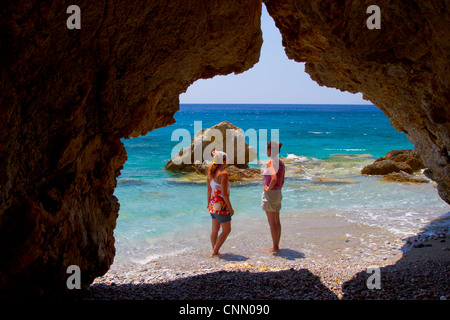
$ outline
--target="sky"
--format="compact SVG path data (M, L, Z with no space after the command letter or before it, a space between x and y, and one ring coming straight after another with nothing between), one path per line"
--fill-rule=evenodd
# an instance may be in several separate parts
M372 104L362 98L362 94L353 94L332 88L322 87L312 80L304 70L305 63L298 63L287 58L283 48L281 35L273 20L268 14L264 5L263 6L261 25L264 40L259 61L252 69L238 75L232 74L225 76L217 76L211 79L200 79L190 86L186 92L180 95L180 103L214 103L237 104L241 103L270 104Z

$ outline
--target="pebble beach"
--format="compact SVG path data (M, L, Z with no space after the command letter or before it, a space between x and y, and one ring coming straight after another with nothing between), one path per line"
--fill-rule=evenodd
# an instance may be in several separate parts
M384 114L373 106L313 105L184 105L176 115L176 124L156 130L146 136L124 141L128 157L115 192L121 206L114 235L116 251L115 261L107 273L97 279L85 290L82 299L89 300L347 300L376 299L382 300L450 299L449 278L450 237L448 232L450 221L448 205L440 199L432 183L411 184L383 181L381 177L362 175L361 170L389 151L412 148L406 137L392 128ZM179 142L170 140L175 129L189 130L195 136L194 123L202 119L202 128L209 128L225 120L244 130L253 129L278 128L283 147L281 156L287 165L281 214L282 234L279 252L274 254L264 252L272 245L266 214L260 209L262 182L232 183L231 198L235 212L232 222L232 230L221 250L224 254L220 257L211 258L210 232L211 218L205 210L205 177L162 170L170 158L170 148ZM380 289L368 289L369 267L380 270ZM264 162L264 149L260 153L259 164Z
M280 251L274 254L264 252L270 245L270 238L264 218L242 222L235 216L232 232L223 247L223 255L219 257L210 257L209 235L206 227L203 234L197 234L196 247L173 254L151 256L144 261L131 262L118 254L115 262L105 275L96 279L83 295L84 300L356 300L365 299L388 300L450 300L450 240L447 228L400 239L397 235L381 229L348 222L330 214L320 216L316 215L310 217L282 216L283 231ZM380 288L369 289L367 283L370 273L366 271L371 267L380 268Z

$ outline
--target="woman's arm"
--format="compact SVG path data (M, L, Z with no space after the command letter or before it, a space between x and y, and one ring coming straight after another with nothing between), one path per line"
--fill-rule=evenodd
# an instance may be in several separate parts
M207 179L207 209L208 207L210 202L212 190L210 183L210 179Z
M229 181L228 177L228 173L224 172L225 173L221 174L221 180L222 194L224 199L231 214L231 217L234 213L234 211L231 204L229 197L230 189L229 191L228 181Z
M267 165L268 166L268 170L271 175L271 180L269 186L265 185L264 186L264 190L266 191L270 191L275 185L277 181L277 176L273 167L271 163L271 161L269 161Z

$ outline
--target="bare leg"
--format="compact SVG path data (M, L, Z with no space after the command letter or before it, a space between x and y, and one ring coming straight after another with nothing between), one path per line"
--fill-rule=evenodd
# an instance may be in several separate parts
M215 243L215 245L213 249L213 252L211 256L214 256L219 255L219 250L227 238L231 231L231 221L230 221L228 222L227 222L220 224L222 228L222 231L218 237Z
M268 220L273 243L273 247L265 251L268 252L277 252L279 249L279 244L281 236L281 225L279 216L279 212L272 212L266 211L266 213Z
M218 233L220 229L220 224L218 220L214 219L212 219L212 226L210 238L213 251L216 244L218 236Z
M277 241L278 245L279 245L281 237L281 227L280 216L280 212L276 212L276 220L278 232L278 243Z

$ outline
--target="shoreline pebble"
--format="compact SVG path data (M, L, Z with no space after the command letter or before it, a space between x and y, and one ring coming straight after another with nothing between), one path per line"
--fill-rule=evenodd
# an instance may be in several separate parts
M261 251L251 255L246 252L239 254L229 253L220 258L210 258L207 246L173 255L164 256L144 264L116 262L105 275L96 279L83 295L82 299L89 300L232 300L256 299L261 300L348 300L370 299L393 300L421 300L426 299L441 300L450 298L450 252L444 250L447 244L440 241L448 236L444 233L440 235L424 236L420 235L406 239L398 239L392 238L364 245L364 237L357 241L354 236L348 234L340 240L340 246L333 255L326 251L319 251L313 246L303 254L294 249L282 248L278 254L268 254ZM366 286L369 275L366 270L371 266L380 267L381 279L381 290L371 290ZM413 247L407 243L426 243L432 246Z

